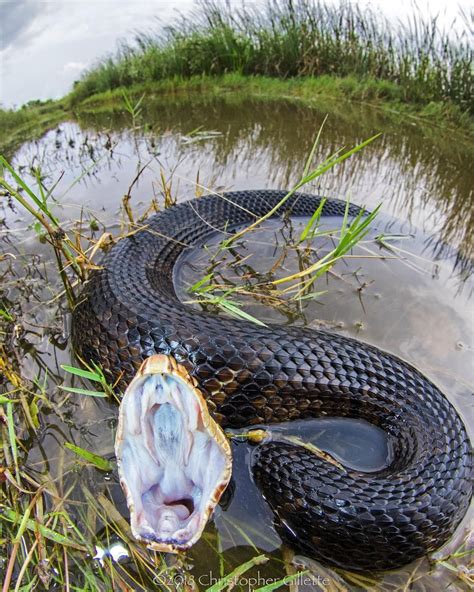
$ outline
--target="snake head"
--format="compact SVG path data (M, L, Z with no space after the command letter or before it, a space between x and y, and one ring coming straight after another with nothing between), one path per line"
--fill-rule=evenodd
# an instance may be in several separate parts
M199 539L206 524L231 478L232 462L230 446L222 430L210 416L206 403L194 380L189 375L184 367L177 364L173 358L165 355L153 355L145 360L127 389L120 405L115 447L121 484L128 503L132 533L139 540L147 543L149 548L165 552L175 552L189 548Z

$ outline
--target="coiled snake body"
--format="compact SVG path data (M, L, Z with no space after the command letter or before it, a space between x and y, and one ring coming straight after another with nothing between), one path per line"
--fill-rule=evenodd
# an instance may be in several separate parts
M182 250L200 244L216 230L248 224L271 209L285 194L277 191L245 191L205 197L181 204L150 218L145 229L118 243L105 258L102 270L93 275L73 316L73 345L83 359L100 363L112 380L121 379L122 386L132 377L143 359L155 353L171 354L196 377L215 419L224 426L235 427L313 417L334 416L365 419L385 430L394 450L394 460L388 468L375 473L364 473L348 469L344 471L303 448L288 443L270 442L255 449L253 475L275 515L275 523L282 537L296 549L330 563L358 570L389 569L406 563L445 543L463 517L472 495L470 445L463 423L450 403L430 381L407 363L374 347L336 334L297 327L263 327L190 309L179 301L173 288L173 267ZM318 197L298 193L284 205L295 216L310 216L321 202ZM345 204L337 200L327 200L322 214L343 215ZM351 206L350 215L358 213L358 207Z

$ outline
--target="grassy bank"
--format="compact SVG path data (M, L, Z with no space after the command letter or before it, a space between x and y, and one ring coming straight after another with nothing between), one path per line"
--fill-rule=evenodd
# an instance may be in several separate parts
M313 106L351 121L362 116L360 106L365 106L364 113L368 119L371 112L378 122L370 129L390 129L416 125L421 136L438 144L446 144L445 132L455 132L456 141L461 140L464 148L471 150L470 134L474 129L473 118L451 102L431 102L425 105L404 102L400 97L400 89L396 84L372 79L359 80L353 76L339 78L327 75L316 77L282 79L260 76L247 76L235 73L219 76L200 75L187 78L175 77L164 80L143 82L127 87L119 87L91 95L79 102L70 96L58 101L30 104L17 111L0 109L0 153L10 158L22 143L38 138L63 121L81 121L89 116L126 113L124 94L135 104L143 97L142 106L145 112L156 109L164 101L176 102L187 97L203 105L203 110L214 98L223 97L227 100L234 99L237 106L243 97L265 100L294 100L305 105Z
M0 154L9 155L15 148L24 142L41 136L47 131L69 116L69 110L64 101L32 101L18 110L6 109L0 108Z
M472 113L472 53L467 34L459 33L456 38L439 30L435 18L427 21L415 15L409 25L391 25L375 13L344 3L333 6L310 0L294 0L268 1L257 8L250 6L230 9L225 3L212 0L202 0L191 17L182 19L159 35L138 34L134 44L122 45L115 55L105 59L86 73L75 86L70 96L71 104L77 104L88 97L118 88L173 79L191 79L196 76L220 76L231 73L280 79L305 79L306 89L310 88L307 78L314 78L316 88L329 84L344 94L363 98L375 96L417 106L421 110L432 104L443 103L448 110Z
M394 83L372 79L359 80L353 76L339 78L328 75L287 79L282 79L260 76L247 76L235 73L220 76L194 76L186 79L175 77L166 80L138 83L128 87L120 87L98 93L84 99L79 103L72 102L71 110L78 112L124 109L124 91L131 97L139 98L144 94L147 99L162 96L176 96L197 93L210 97L226 95L232 93L264 99L296 99L306 104L316 103L321 104L327 103L328 111L343 109L345 101L365 104L376 108L389 118L399 123L409 118L416 118L438 126L452 126L466 131L473 125L471 116L452 103L442 102L431 102L425 105L402 102L400 88Z

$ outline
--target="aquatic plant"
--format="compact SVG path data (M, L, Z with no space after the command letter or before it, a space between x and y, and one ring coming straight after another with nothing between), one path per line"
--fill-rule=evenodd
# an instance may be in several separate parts
M367 212L363 209L350 222L348 217L350 202L346 201L345 215L341 218L341 224L337 229L320 231L322 212L326 201L324 197L301 233L294 248L299 249L302 243L306 243L306 249L311 250L312 241L321 236L330 237L332 244L327 253L321 257L314 253L309 256L298 272L273 280L271 271L266 278L258 277L255 285L236 285L216 282L215 273L220 270L219 257L228 250L238 241L251 233L274 215L283 210L286 202L299 190L358 152L381 135L376 135L348 150L340 149L313 168L312 163L326 119L323 123L314 142L299 180L268 213L257 219L251 224L223 239L211 259L211 269L187 290L198 298L189 302L214 306L233 316L240 317L261 325L261 321L240 309L241 305L229 297L240 293L251 294L261 301L266 301L277 307L285 304L285 299L289 294L293 300L302 300L315 297L313 286L317 279L325 275L365 237L380 208L380 204L371 212ZM277 288L284 283L291 285L282 290ZM273 270L279 267L278 261ZM225 265L222 259L221 266Z

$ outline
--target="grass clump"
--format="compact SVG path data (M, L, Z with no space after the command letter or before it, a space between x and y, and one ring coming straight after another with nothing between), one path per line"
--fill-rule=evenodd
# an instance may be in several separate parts
M44 101L35 100L23 105L19 110L11 109L5 109L0 107L0 130L7 131L30 123L36 118L49 112L54 103L52 100Z
M249 225L222 240L211 260L211 269L187 290L196 295L196 299L188 302L214 306L233 316L240 317L260 325L265 325L262 321L241 310L239 302L229 299L234 294L251 294L259 300L269 302L276 307L284 305L286 297L290 295L292 300L300 301L305 299L317 297L321 292L314 293L313 286L317 279L328 273L336 263L345 257L366 235L380 208L380 204L372 213L367 213L362 209L353 220L349 220L349 209L350 201L346 201L345 213L341 220L341 227L333 231L320 231L319 227L326 198L323 198L298 238L295 248L300 249L302 243L308 241L308 247L315 238L330 235L333 244L328 253L321 257L309 258L299 271L274 280L271 272L259 277L256 286L243 285L221 284L216 279L216 274L219 270L218 257L231 248L235 242L252 232L277 213L281 213L286 202L300 189L358 152L381 135L376 135L348 150L340 149L312 169L312 163L325 121L323 122L306 162L301 178L282 198L272 209ZM279 284L290 284L284 290L279 289Z
M358 91L362 81L368 98L375 96L396 101L426 105L444 101L454 105L463 112L472 112L472 53L467 32L455 36L439 29L436 17L426 21L416 13L408 24L392 25L374 12L343 2L334 6L313 0L270 0L258 6L243 5L237 9L216 0L201 0L191 16L180 20L157 35L140 33L133 44L123 44L116 54L108 57L88 72L76 84L70 96L71 102L76 103L92 95L120 87L175 78L187 79L201 75L221 76L230 73L288 79L326 76L344 79L343 90L347 95Z

